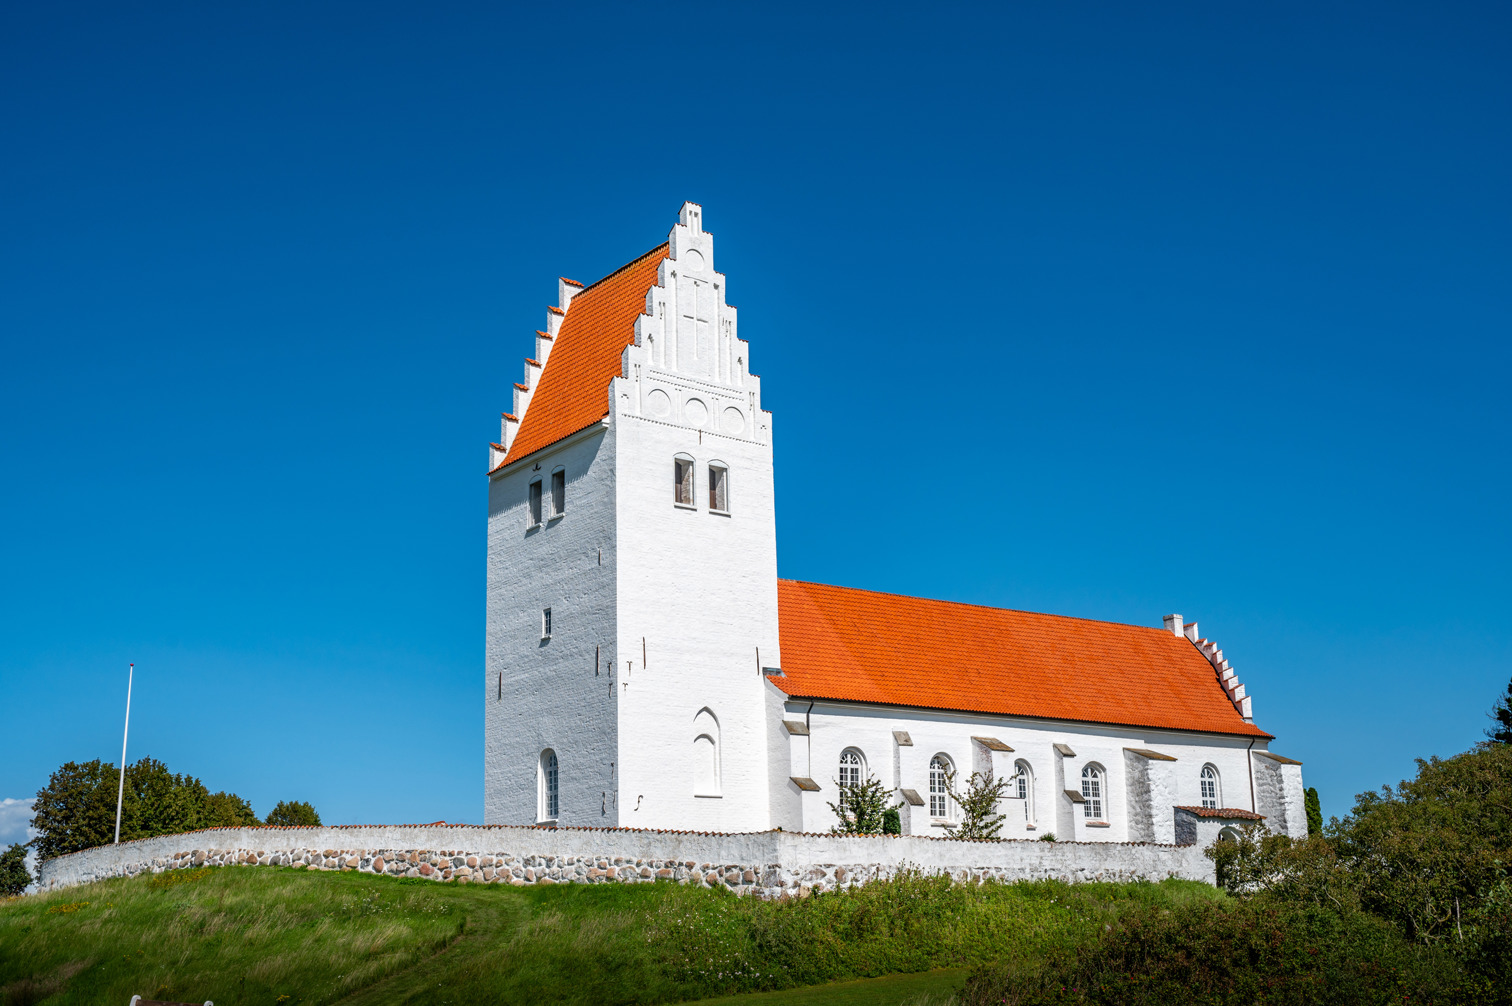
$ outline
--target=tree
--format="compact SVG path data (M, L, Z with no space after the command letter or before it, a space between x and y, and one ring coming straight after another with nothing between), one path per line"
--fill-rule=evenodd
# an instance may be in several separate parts
M1010 779L995 779L991 773L973 772L964 795L955 788L956 775L953 769L946 768L946 790L961 811L961 822L946 828L952 837L976 840L997 840L1005 817L997 811L997 806L1008 786Z
M121 840L129 840L212 827L249 825L259 823L246 800L226 792L211 794L198 778L170 772L164 764L152 758L144 758L126 768L121 810ZM39 857L48 858L109 843L114 839L118 777L116 766L96 760L84 763L67 763L51 775L48 785L38 792L33 825L42 834L34 841Z
M1489 715L1493 721L1493 726L1486 731L1487 737L1493 742L1503 744L1512 744L1512 681L1509 681L1506 694L1498 699Z
M320 817L312 805L306 802L280 801L267 816L266 821L267 825L292 826L321 826Z
M838 803L827 804L840 821L830 829L834 834L877 834L886 833L887 815L890 809L895 815L899 805L888 807L888 795L879 780L869 776L866 782L854 785L836 784L840 794Z
M32 882L32 878L25 864L27 845L19 843L11 846L4 852L0 854L0 896L13 896L22 894Z
M1308 787L1305 792L1305 809L1309 836L1316 836L1321 835L1323 830L1323 824L1320 800L1317 789L1313 787Z

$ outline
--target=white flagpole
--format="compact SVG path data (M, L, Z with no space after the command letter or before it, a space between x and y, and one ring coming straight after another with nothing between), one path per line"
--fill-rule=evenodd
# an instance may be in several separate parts
M120 779L118 787L118 799L115 824L115 844L119 844L122 804L124 789L124 772L126 765L126 748L129 729L130 702L131 696L132 680L134 673L134 663L129 665L128 686L125 726L123 730L123 744L120 769Z

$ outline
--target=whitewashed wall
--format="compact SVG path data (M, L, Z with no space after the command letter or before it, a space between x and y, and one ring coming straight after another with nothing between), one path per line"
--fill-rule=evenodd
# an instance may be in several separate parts
M1175 877L1213 883L1213 868L1199 846L1085 844L1058 842L969 842L921 838L829 836L770 832L725 835L634 830L404 825L321 828L274 828L215 829L106 846L44 861L41 868L40 888L51 890L114 877L207 865L269 865L478 883L586 883L671 881L729 888L739 893L767 897L849 887L908 869L947 874L960 881L1060 879L1067 882L1153 880Z
M1219 771L1221 806L1251 810L1249 740L1235 737L838 703L790 700L784 704L784 718L809 722L809 736L793 736L788 745L791 775L813 778L821 787L820 792L802 792L788 784L801 818L778 823L797 831L825 831L836 821L827 804L835 801L840 753L851 746L863 752L869 772L889 786L913 789L927 800L929 759L943 753L955 764L960 786L990 758L995 774L1011 775L1017 760L1027 761L1034 773L1034 822L1026 821L1023 802L1005 799L1000 809L1006 816L1003 837L1032 837L1052 831L1061 839L1091 842L1174 841L1173 805L1201 805L1199 775L1206 763ZM1080 790L1081 769L1094 762L1104 767L1107 786L1107 827L1092 826L1063 790ZM1272 807L1272 829L1296 835L1296 816L1273 814L1283 795L1300 789L1300 768L1291 764L1297 779L1285 790L1279 772L1274 772L1276 799L1259 805L1260 814ZM942 834L944 822L929 819L926 807L905 807L905 831L915 834ZM1012 753L988 751L972 737L993 737L1015 749ZM1151 750L1175 758L1174 762L1152 761L1127 749ZM913 745L899 746L893 732L907 732ZM1054 744L1069 746L1075 757L1058 755ZM1270 759L1255 757L1258 784L1261 764L1275 765ZM1149 773L1131 780L1131 772Z
M484 698L484 820L490 824L531 824L537 820L537 766L543 748L555 750L559 766L559 823L574 825L617 825L617 697L615 693L616 613L614 438L601 426L539 454L490 481ZM561 518L549 518L549 474L560 465L566 471L566 507ZM542 477L547 498L540 527L528 526L528 482ZM541 609L552 608L553 629L550 641L541 639Z

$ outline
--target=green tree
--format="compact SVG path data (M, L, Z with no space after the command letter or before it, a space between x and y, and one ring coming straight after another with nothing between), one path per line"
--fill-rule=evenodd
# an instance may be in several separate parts
M1320 800L1317 789L1313 787L1308 787L1305 792L1305 809L1309 836L1320 836L1323 831L1323 823Z
M1493 743L1512 744L1512 681L1509 681L1506 694L1499 698L1494 705L1490 715L1494 725L1486 731L1488 737Z
M854 785L836 784L839 791L839 801L828 804L839 820L830 830L836 834L886 834L887 816L890 809L895 815L899 805L889 806L888 795L879 780L869 776L865 782Z
M32 878L24 863L27 849L26 844L17 843L11 846L4 852L0 854L0 896L13 896L21 894L32 882Z
M307 802L280 801L267 816L266 821L267 825L292 826L320 826L322 822L314 807Z
M144 758L126 768L121 810L121 837L122 841L211 827L248 825L259 823L246 800L225 792L211 794L198 778L170 772L164 764L152 758ZM114 838L118 775L116 766L96 760L84 763L67 763L51 775L48 785L38 792L33 826L42 833L34 842L39 856L47 858L105 844Z
M1010 779L995 779L991 773L973 772L963 794L956 789L956 775L953 769L946 768L946 790L961 812L961 819L959 823L947 827L947 831L955 838L979 840L997 840L1005 817L996 810Z

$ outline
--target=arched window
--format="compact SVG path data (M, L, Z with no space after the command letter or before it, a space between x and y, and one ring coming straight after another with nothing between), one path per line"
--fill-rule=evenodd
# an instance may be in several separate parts
M538 822L554 821L558 818L559 806L559 776L557 755L550 749L545 749L540 756L538 771Z
M706 707L697 712L694 721L693 738L694 796L715 797L721 796L720 777L719 723L711 710Z
M561 517L565 512L565 469L559 465L551 474L550 482L551 504L551 518Z
M1202 768L1200 776L1200 794L1202 807L1216 809L1221 806L1219 782L1219 777L1216 769L1212 764L1207 764Z
M1020 760L1015 763L1011 795L1016 798L1024 801L1025 824L1032 826L1035 822L1034 801L1034 782L1032 769L1027 761Z
M695 506L694 495L694 461L690 456L683 454L674 456L674 504L691 507Z
M853 748L848 748L840 755L838 783L842 787L855 787L861 784L864 774L864 758L858 750Z
M714 512L729 513L728 482L728 467L723 461L711 461L708 466L708 483L709 509Z
M950 815L950 806L948 784L952 768L949 760L944 754L937 754L931 759L929 767L929 809L931 818L948 819Z
M1083 768L1081 776L1081 791L1084 798L1083 811L1085 818L1100 821L1105 820L1106 781L1103 768L1096 764L1090 764Z

